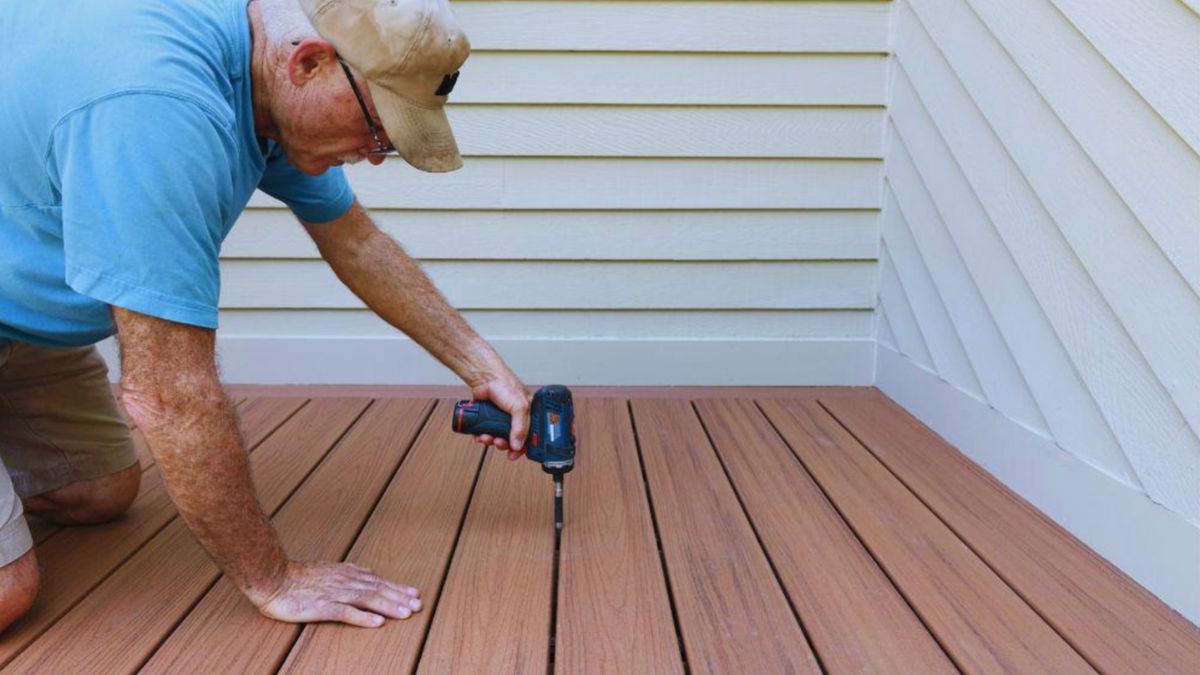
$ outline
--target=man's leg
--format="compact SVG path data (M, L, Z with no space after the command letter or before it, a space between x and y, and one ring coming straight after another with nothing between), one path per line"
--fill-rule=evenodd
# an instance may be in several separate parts
M137 495L141 475L129 430L120 412L107 379L107 368L95 348L51 348L10 341L0 361L0 451L26 511L60 524L89 524L111 520L126 510Z
M39 581L39 571L29 530L22 514L22 504L3 465L0 463L0 631L25 614L32 605L37 593Z

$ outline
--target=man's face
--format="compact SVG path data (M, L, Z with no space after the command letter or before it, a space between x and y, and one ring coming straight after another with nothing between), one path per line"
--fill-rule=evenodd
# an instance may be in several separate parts
M328 43L317 39L308 39L297 45L287 64L287 83L273 115L279 132L278 140L292 164L305 173L313 176L323 174L329 167L366 160L377 165L385 161L383 156L370 154L376 147L376 141L348 78ZM383 143L391 143L379 119L365 81L354 72L355 81Z

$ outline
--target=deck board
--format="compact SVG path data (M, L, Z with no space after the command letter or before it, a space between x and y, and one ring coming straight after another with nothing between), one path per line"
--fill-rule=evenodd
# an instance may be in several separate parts
M564 528L562 532L554 673L568 675L599 672L683 674L683 664L652 523L627 404L620 399L579 399L576 404L577 445L586 449L583 468L564 477Z
M55 536L37 547L35 554L39 562L42 587L31 610L8 630L0 642L0 665L7 663L102 580L112 569L120 564L162 529L177 514L156 466L143 473L139 495L123 517L113 522L91 527L65 527ZM243 432L249 452L255 453L262 442L305 403L304 399L259 399L242 410Z
M351 545L357 530L345 524L364 522L428 415L430 405L428 401L399 399L374 403L283 506L272 521L288 555L301 560L341 560ZM275 621L262 616L227 577L222 576L164 643L140 672L149 674L210 672L233 673L273 673L285 658L302 626Z
M812 475L841 510L844 517L960 668L971 673L1093 673L1089 665L896 479L815 402L768 401L761 402L764 411Z
M59 531L60 526L30 514L27 521L35 545L40 544L52 535ZM154 464L154 458L150 451L142 433L138 429L130 427L131 437L136 449L139 464L144 475ZM241 414L241 405L247 400L243 398L232 399ZM304 401L292 401L298 405Z
M1200 671L1200 631L996 480L894 403L882 400L870 401L830 400L824 406L880 460L914 491L976 552L1097 668L1109 672L1183 673Z
M752 401L704 400L694 404L808 632L824 669L833 672L899 672L928 674L957 672L947 656L778 435ZM856 640L845 640L846 635L856 635Z
M175 519L20 654L7 667L4 672L25 673L126 673L135 671L217 577L220 573L180 519ZM275 510L366 407L368 399L316 401L300 410L250 456L251 469L263 508L269 514Z
M697 673L733 673L820 672L819 666L720 465L691 406L684 401L634 400L631 407L652 498L690 672Z
M548 665L550 615L554 545L551 479L524 460L509 461L502 452L491 451L486 454L475 491L438 605L434 610L426 644L420 656L417 672L421 675L495 672L531 674L546 673Z
M129 513L110 524L88 527L34 527L43 585L34 611L0 637L0 672L275 672L297 673L422 672L616 673L799 672L1091 672L1195 672L1200 633L872 388L577 388L579 459L566 481L566 517L555 589L551 481L531 461L509 462L448 428L453 401L429 399L467 393L459 388L251 387L239 409L259 498L293 556L352 561L422 590L424 611L374 630L334 624L286 625L262 618L219 573L175 514L156 466L144 460L142 490Z
M417 441L378 504L347 558L395 581L419 588L424 608L405 621L391 621L378 629L368 630L328 623L306 625L282 670L286 673L353 674L368 672L384 664L394 672L409 673L415 667L461 525L481 465L483 449L464 436L451 432L449 423L454 402L442 401L435 409Z

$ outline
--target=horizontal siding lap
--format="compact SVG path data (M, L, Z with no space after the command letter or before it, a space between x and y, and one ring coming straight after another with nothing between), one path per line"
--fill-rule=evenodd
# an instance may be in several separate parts
M453 8L475 50L588 50L740 52L887 52L888 2L798 2L586 1L555 2L512 0L454 0Z
M474 156L785 157L880 158L879 141L884 113L882 108L709 106L687 106L615 107L611 106L461 105L447 109L462 154Z
M417 259L639 260L794 260L799 254L808 259L874 259L877 246L877 214L871 211L420 211L374 210L372 218ZM290 213L282 209L255 209L244 213L222 248L222 258L319 258L315 245Z
M600 52L488 52L472 54L453 93L454 103L738 105L884 105L886 58L882 55L823 54L612 53Z
M875 160L731 159L637 159L615 158L559 159L537 158L472 158L460 170L447 174L428 174L409 167L400 160L389 160L379 167L362 164L346 168L360 200L370 208L467 209L878 209L882 162ZM249 202L252 207L281 205L278 201L257 192Z
M464 310L463 315L477 331L495 338L584 339L698 339L871 338L872 309L853 310L663 310ZM222 309L220 317L221 335L265 337L401 337L399 331L366 309Z
M461 309L502 308L577 309L701 309L705 308L750 309L859 309L872 307L873 262L750 262L731 263L517 262L437 261L423 266L451 303ZM264 265L258 261L223 261L221 306L259 308L283 307L300 308L362 307L362 303L339 282L327 265L319 261L274 261Z
M772 370L770 377L823 378L841 371L848 382L864 382L861 371L844 367L847 355L871 356L857 341L870 336L877 259L889 3L873 1L544 0L455 0L454 8L474 46L447 110L466 161L460 171L431 176L397 160L345 168L357 195L379 224L421 262L442 291L487 338L549 340L574 362L594 362L603 349L614 359L587 377L668 381L699 376L678 364L647 370L646 357L654 338L712 366L713 379ZM258 192L222 249L222 334L246 340L237 353L248 356L270 342L318 334L334 352L354 336L376 336L390 345L396 332L369 313L318 258L313 245L279 202ZM831 369L771 366L788 354L832 355ZM234 369L266 376L262 370L236 358ZM810 339L820 344L809 352L795 346ZM563 281L548 286L547 273Z

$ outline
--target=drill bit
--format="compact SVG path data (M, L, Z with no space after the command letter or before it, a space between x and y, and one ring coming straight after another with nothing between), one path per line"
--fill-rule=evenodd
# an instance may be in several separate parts
M563 526L563 483L562 474L554 474L555 494L554 509L555 527L556 531L560 531Z

